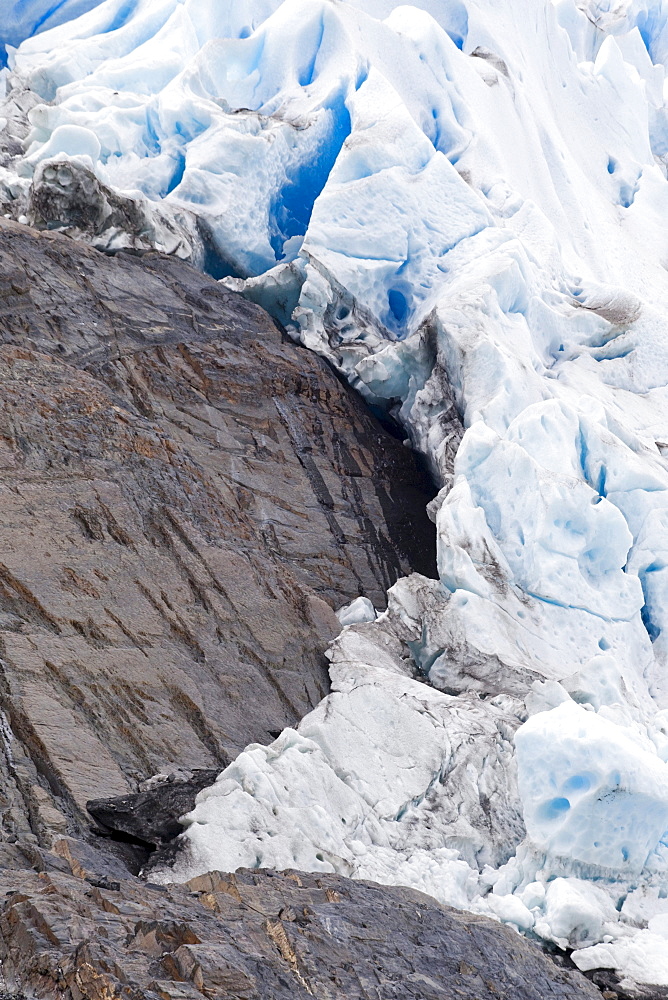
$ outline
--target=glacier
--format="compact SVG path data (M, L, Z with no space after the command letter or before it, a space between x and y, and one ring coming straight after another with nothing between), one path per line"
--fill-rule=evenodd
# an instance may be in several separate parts
M414 575L394 585L383 613L363 601L338 612L343 629L329 651L332 692L319 707L269 746L252 745L197 799L176 866L151 873L152 880L186 879L212 868L293 867L416 887L447 903L492 916L553 947L568 948L580 969L613 968L626 980L668 986L668 427L668 3L662 0L427 0L410 6L376 0L69 0L57 7L14 2L2 31L9 65L0 73L0 211L24 222L65 231L106 251L156 249L177 254L268 309L296 340L327 358L372 405L399 423L409 445L424 454L441 491L429 509L437 527L439 581Z
M42 0L9 0L2 8L0 26L0 67L8 65L8 47L15 48L26 39L41 31L45 31L63 23L77 18L97 5L101 0L52 0L48 4Z

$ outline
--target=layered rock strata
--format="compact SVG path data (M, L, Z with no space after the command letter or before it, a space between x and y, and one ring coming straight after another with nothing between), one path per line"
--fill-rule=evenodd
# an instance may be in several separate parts
M363 593L381 607L387 586L413 566L429 569L434 537L424 509L432 488L408 449L386 431L322 361L286 340L265 313L179 261L159 256L110 258L57 234L39 233L3 220L0 226L0 703L3 713L2 836L48 846L58 837L87 829L87 800L134 793L142 779L178 768L220 769L251 740L267 741L318 703L328 688L324 648L339 628L334 609Z
M309 998L359 1000L453 1000L593 1000L601 994L579 974L558 969L535 947L507 927L442 906L415 890L348 881L337 876L240 870L236 875L209 874L185 885L160 887L132 880L97 884L58 872L0 872L0 892L7 892L0 917L7 980L40 995L92 1000L203 1000L305 1000Z
M155 1000L325 998L491 998L579 1000L600 995L579 973L557 969L535 946L499 924L441 906L421 893L329 876L266 872L212 873L182 886L155 886L131 875L145 857L144 845L168 841L197 788L251 740L266 741L310 710L329 689L323 651L340 626L333 610L361 593L381 607L387 587L412 568L432 574L433 535L424 511L431 486L410 452L377 421L321 360L288 342L263 312L177 260L158 256L109 258L65 238L0 221L0 730L3 752L0 762L0 994L76 1000ZM93 834L85 807L90 801L100 829Z

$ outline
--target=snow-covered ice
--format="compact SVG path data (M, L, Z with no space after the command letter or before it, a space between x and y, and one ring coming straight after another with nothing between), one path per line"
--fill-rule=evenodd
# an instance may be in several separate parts
M664 941L668 933L668 172L668 3L664 0L426 0L407 7L388 0L103 0L67 0L53 13L64 23L49 30L48 4L12 5L10 47L0 114L0 208L8 214L65 230L104 249L157 247L183 256L269 309L300 342L328 358L371 403L394 416L444 488L429 508L437 526L439 581L413 576L393 587L383 615L361 600L338 612L344 630L330 649L332 692L302 723L267 747L251 746L200 797L189 818L178 868L151 877L184 878L208 868L265 865L299 867L416 886L446 902L488 914L540 939L571 949L580 968L612 967L631 980L667 984ZM98 206L84 226L73 209L81 198Z
M596 712L590 711L568 699L550 711L538 713L524 724L516 738L520 791L528 833L532 841L548 853L623 873L639 874L668 826L668 766L657 756L655 747L648 738L641 740L637 733L612 725ZM543 752L547 744L553 749L549 758Z
M36 33L47 30L65 22L77 18L99 4L102 0L4 0L0 16L0 66L6 65L7 57L7 45L15 47Z
M374 621L377 616L377 613L371 601L367 598L360 596L348 604L340 608L336 613L338 619L342 626L362 622Z

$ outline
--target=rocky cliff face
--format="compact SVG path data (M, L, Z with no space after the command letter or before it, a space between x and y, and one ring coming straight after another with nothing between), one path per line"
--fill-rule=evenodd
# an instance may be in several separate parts
M265 741L303 716L328 690L323 650L339 627L333 609L362 593L381 606L388 586L412 569L431 574L432 528L423 512L432 488L415 460L319 359L288 342L263 312L180 262L157 255L109 258L60 236L0 221L0 898L0 997L31 995L66 1000L223 1000L448 998L583 999L600 994L579 974L556 969L534 946L500 925L443 907L416 892L326 876L263 872L207 875L184 886L158 887L133 876L145 855L136 840L161 845L173 835L197 790L250 740ZM159 772L184 781L145 781Z
M349 881L340 877L298 873L250 872L242 870L235 875L213 873L181 886L160 887L132 880L98 885L60 873L0 873L0 890L9 891L0 916L7 977L41 993L90 1000L203 1000L308 1000L344 1000L453 1000L585 1000L601 996L580 974L557 970L547 957L509 928L445 907L414 890Z
M173 258L106 257L61 236L43 234L3 221L0 227L0 685L4 737L2 835L49 846L56 835L77 835L88 826L87 800L135 791L141 779L172 769L220 768L243 747L297 722L326 692L328 681L323 651L339 627L333 609L362 593L381 606L387 586L413 565L428 569L434 542L424 508L432 489L410 453L379 424L323 362L285 339L264 313Z

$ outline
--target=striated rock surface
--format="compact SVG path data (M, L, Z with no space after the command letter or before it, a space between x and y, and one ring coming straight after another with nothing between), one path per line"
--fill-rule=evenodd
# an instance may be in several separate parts
M337 876L241 870L232 876L214 872L181 886L160 887L131 880L96 885L60 872L0 872L2 960L8 982L40 996L72 1000L107 1000L112 997L134 1000L299 1000L314 997L324 1000L547 1000L587 1000L601 995L581 974L557 969L537 948L506 927L440 905L415 890L349 881Z
M77 1000L278 1000L314 996L323 1000L584 999L601 995L577 972L558 969L538 949L505 926L442 906L420 893L327 875L266 872L210 873L181 886L158 886L131 876L146 857L146 846L168 842L198 788L251 740L265 741L306 714L329 689L323 650L340 628L334 610L362 594L382 608L388 586L411 569L432 574L433 530L422 512L433 491L411 453L373 418L323 361L288 342L263 312L177 260L156 255L109 258L65 238L0 221L0 935L0 995Z
M4 753L0 761L2 837L49 847L55 836L77 836L90 825L86 801L136 792L139 782L160 771L221 768L252 740L266 741L318 703L329 687L323 649L340 627L333 610L362 593L382 607L387 586L412 567L430 571L434 536L423 508L433 493L411 452L385 430L322 361L286 340L264 312L172 257L105 256L64 237L0 221L0 700Z

